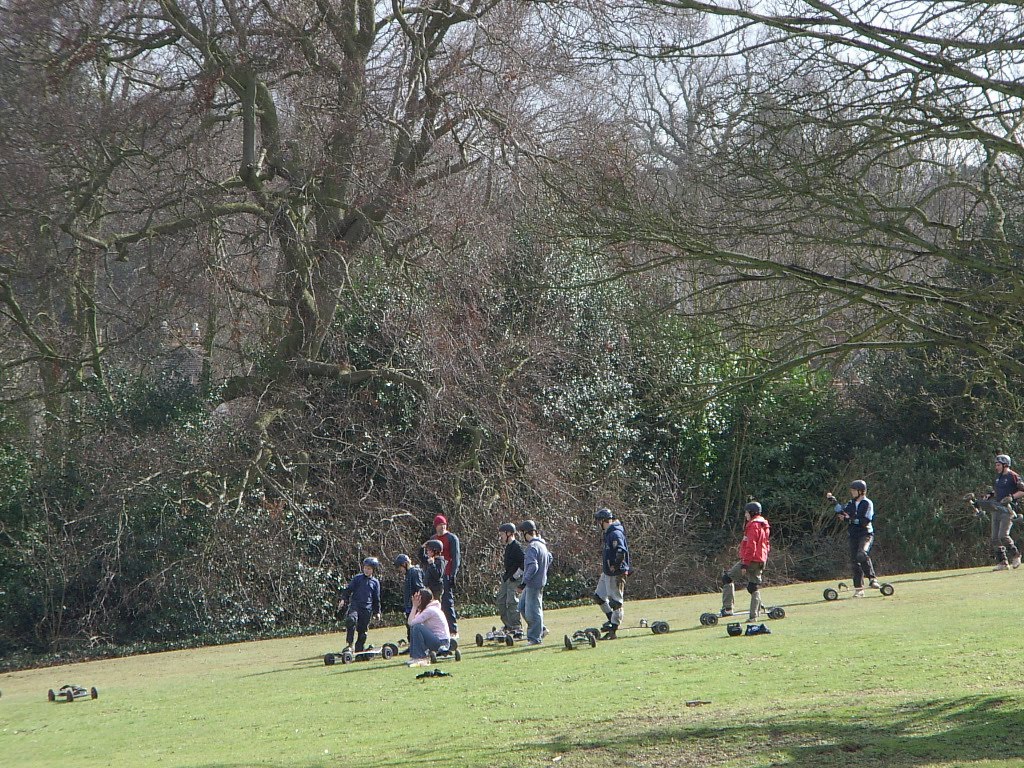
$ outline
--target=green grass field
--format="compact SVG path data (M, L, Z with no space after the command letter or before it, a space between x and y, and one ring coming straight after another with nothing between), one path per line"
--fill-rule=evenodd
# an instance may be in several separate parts
M547 612L551 635L542 648L475 647L471 638L492 625L491 619L462 623L464 661L442 665L452 678L415 680L417 672L393 661L324 667L321 656L344 645L338 634L258 642L87 663L0 675L0 764L8 768L38 766L193 766L198 768L433 765L456 766L882 766L1024 766L1024 704L1021 699L1019 609L1024 573L974 570L889 577L897 594L825 604L820 583L765 589L766 603L786 606L787 618L769 623L771 636L729 638L724 627L700 628L698 614L718 607L717 594L627 603L627 625L644 618L668 620L673 631L659 637L638 628L616 640L568 653L560 643L564 632L600 623L596 607ZM47 703L46 690L67 683L99 688L99 700ZM397 628L370 631L375 645L405 635ZM711 703L688 708L686 701L700 699Z

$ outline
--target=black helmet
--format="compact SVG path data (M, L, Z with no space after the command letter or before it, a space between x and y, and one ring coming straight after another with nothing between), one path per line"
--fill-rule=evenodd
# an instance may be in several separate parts
M751 501L745 505L744 510L745 513L749 513L753 516L760 515L762 512L762 506L759 502Z
M535 533L539 530L536 524L533 520L528 519L521 522L518 526L519 531L526 533Z
M865 493L867 489L867 483L863 480L854 480L849 484L849 488L852 489L859 491L857 492Z
M433 551L439 552L443 552L443 546L442 542L436 539L431 539L426 541L424 545L424 549L429 549Z
M398 568L403 566L407 567L411 565L411 559L408 555L404 554L400 554L396 556L393 562L393 567Z
M498 531L502 533L514 534L516 531L516 527L511 523L504 523L499 526Z
M614 519L614 515L608 508L602 508L597 510L594 514L594 519L596 522L600 522Z
M1011 467L1012 463L1010 456L1004 454L1000 454L995 457L995 462L999 463L1007 467Z
M381 564L379 560L375 557L366 557L362 562L362 566L368 566L373 567L375 571L381 569Z

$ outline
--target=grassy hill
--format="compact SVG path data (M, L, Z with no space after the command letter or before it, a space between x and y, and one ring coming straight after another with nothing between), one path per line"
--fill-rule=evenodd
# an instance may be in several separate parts
M787 618L769 623L772 635L730 638L724 626L700 627L698 614L718 607L716 594L627 603L627 625L644 618L667 620L673 631L659 637L637 628L618 640L571 652L562 649L562 633L600 622L596 607L548 612L549 639L539 648L474 647L471 636L492 626L489 619L462 623L464 661L444 664L451 678L415 680L418 670L384 661L325 667L321 656L344 645L337 634L250 643L95 662L0 675L0 765L19 768L38 766L187 766L197 768L360 766L620 766L1024 766L1024 704L1021 700L1019 615L1024 573L975 570L894 576L895 596L823 602L824 583L765 589L767 604L786 606ZM49 704L45 692L66 682L99 688L99 700ZM372 630L369 640L376 644L405 635L398 629ZM688 708L691 699L711 702Z

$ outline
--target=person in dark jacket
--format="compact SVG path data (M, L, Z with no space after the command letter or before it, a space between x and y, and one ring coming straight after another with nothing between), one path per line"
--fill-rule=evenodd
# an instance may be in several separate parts
M444 589L440 599L443 611L448 620L451 636L455 639L459 639L457 622L458 616L455 605L455 595L458 573L461 566L461 551L459 538L447 529L447 520L444 516L439 514L434 519L435 534L434 538L442 543L442 553L445 562Z
M403 582L403 608L406 616L407 634L408 636L408 619L413 607L413 596L425 587L423 569L419 566L413 565L410 557L405 554L400 554L395 557L393 564Z
M521 617L518 607L518 588L524 572L524 550L517 538L515 526L511 523L504 523L499 528L499 540L504 545L503 560L503 573L496 600L498 612L506 632L522 633Z
M720 616L732 616L735 599L735 584L737 580L745 579L750 601L748 621L755 622L761 607L760 586L762 582L763 572L770 550L770 525L762 514L762 505L758 502L752 501L744 506L744 535L739 548L739 559L731 569L723 573L722 579L723 587L723 606Z
M626 579L630 572L630 555L624 527L614 514L608 508L601 508L594 513L594 519L602 531L603 548L602 559L602 572L593 596L594 602L601 607L607 619L602 629L605 633L602 639L614 639L618 628L623 618L624 594Z
M1002 510L992 514L991 543L996 562L994 570L1006 570L1010 567L1016 570L1021 564L1021 553L1010 534L1014 520L1017 516L1012 504L1024 496L1024 481L1019 474L1011 469L1011 458L1005 454L995 456L996 476L992 491L986 498L997 500Z
M349 583L343 592L339 605L339 609L346 611L346 649L351 649L354 637L356 637L355 652L363 652L371 617L381 619L380 584L375 575L380 568L380 563L374 556L363 559L362 573L356 575Z
M443 545L438 539L429 539L421 549L422 569L424 586L432 592L436 599L440 599L444 591L444 574L446 566L446 561L442 555Z
M828 493L826 497L829 502L834 503L834 509L838 519L847 522L849 535L849 551L853 575L854 589L853 597L864 597L863 580L866 575L869 580L869 588L880 588L870 556L870 551L874 541L874 512L873 503L866 497L867 485L864 480L853 480L849 486L851 499L845 506L838 502L832 494Z

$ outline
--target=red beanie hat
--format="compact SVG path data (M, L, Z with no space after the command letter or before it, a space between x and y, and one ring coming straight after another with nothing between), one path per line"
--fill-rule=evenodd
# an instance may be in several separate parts
M447 520L444 516L439 514L434 518L433 522L434 526L441 525L447 525Z

